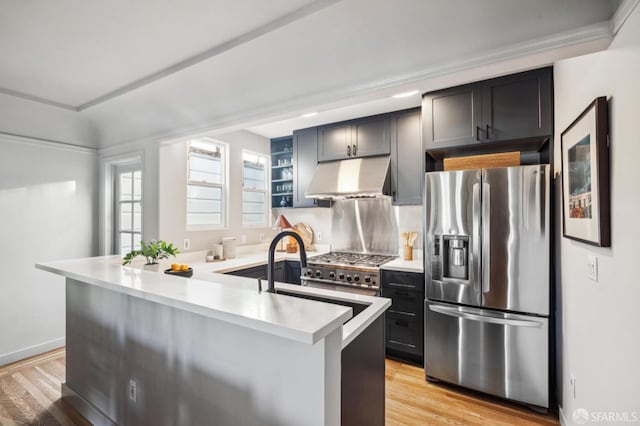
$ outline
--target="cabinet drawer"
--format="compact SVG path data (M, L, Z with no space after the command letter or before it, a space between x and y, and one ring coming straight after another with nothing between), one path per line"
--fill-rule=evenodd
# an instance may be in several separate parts
M388 311L391 313L398 313L408 315L421 321L423 311L424 297L423 293L403 288L382 288L382 296L392 299L392 304Z
M413 354L422 355L423 351L423 328L420 321L407 315L387 313L386 318L386 348Z
M389 288L408 289L418 291L424 294L424 274L418 273L387 270L382 270L382 288Z

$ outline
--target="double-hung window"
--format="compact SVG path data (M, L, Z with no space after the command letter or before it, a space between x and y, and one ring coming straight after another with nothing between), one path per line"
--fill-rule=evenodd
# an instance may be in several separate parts
M192 140L188 146L188 168L186 221L187 229L193 230L222 228L226 227L226 208L227 144L207 139Z
M268 194L267 188L269 160L267 156L247 151L243 151L242 158L242 169L243 173L242 190L242 224L252 226L267 226Z

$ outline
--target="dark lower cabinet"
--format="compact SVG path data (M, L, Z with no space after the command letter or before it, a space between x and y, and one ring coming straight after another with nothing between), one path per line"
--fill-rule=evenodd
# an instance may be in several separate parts
M392 299L392 305L386 313L385 325L386 356L422 366L424 350L424 274L386 270L382 270L382 296Z
M275 274L274 278L276 282L280 282L292 284L300 284L301 268L298 261L281 261L275 263ZM230 272L227 274L251 278L261 278L266 280L268 274L267 265L262 265L260 266L252 267Z

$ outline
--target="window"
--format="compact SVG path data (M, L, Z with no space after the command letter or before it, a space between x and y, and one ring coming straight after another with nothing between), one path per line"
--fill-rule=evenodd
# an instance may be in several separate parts
M243 163L242 206L242 221L243 225L259 226L267 226L267 211L268 207L267 202L268 197L267 188L267 184L268 178L267 174L268 166L268 157L247 151L243 151L242 159Z
M188 229L207 229L224 228L226 224L226 152L227 148L226 144L205 139L190 141L188 151L188 170L186 222Z
M139 248L142 231L142 172L136 167L120 167L116 168L116 201L115 205L116 209L115 215L116 225L116 242L115 246L120 254L124 254Z

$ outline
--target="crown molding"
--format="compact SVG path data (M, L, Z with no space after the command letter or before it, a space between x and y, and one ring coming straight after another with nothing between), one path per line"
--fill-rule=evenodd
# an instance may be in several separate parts
M14 90L2 87L0 87L0 94L2 94L46 105L74 112L79 112L79 109L75 106L59 102L27 93Z
M611 25L611 29L610 30L613 36L615 36L635 9L640 2L640 0L623 0L616 10L610 21Z
M46 145L55 149L73 152L79 152L97 154L98 150L97 148L89 147L43 138L26 136L22 135L4 132L0 132L0 141L38 146Z
M369 90L386 88L391 86L444 75L505 60L517 58L549 50L602 39L612 38L635 8L640 0L623 0L613 16L610 20L541 38L497 49L470 59L436 66L415 73L397 76L354 87L349 90L340 90L330 93L335 96L350 92L356 95ZM79 112L121 96L173 74L212 58L328 7L342 0L316 0L310 4L295 10L263 25L206 51L137 80L96 98L76 106L59 102L34 95L0 87L0 93L75 112ZM230 121L223 118L222 122Z
M413 72L353 85L293 98L286 101L264 105L238 113L232 114L174 131L157 134L148 137L129 139L106 148L135 143L162 143L188 137L196 137L214 132L233 131L237 127L262 120L266 117L272 117L275 121L290 118L289 114L283 117L283 111L301 111L313 106L328 104L336 100L368 95L381 90L390 89L402 85L415 83L447 75L554 50L596 41L611 42L610 20L545 37L496 49L478 56L435 66Z

